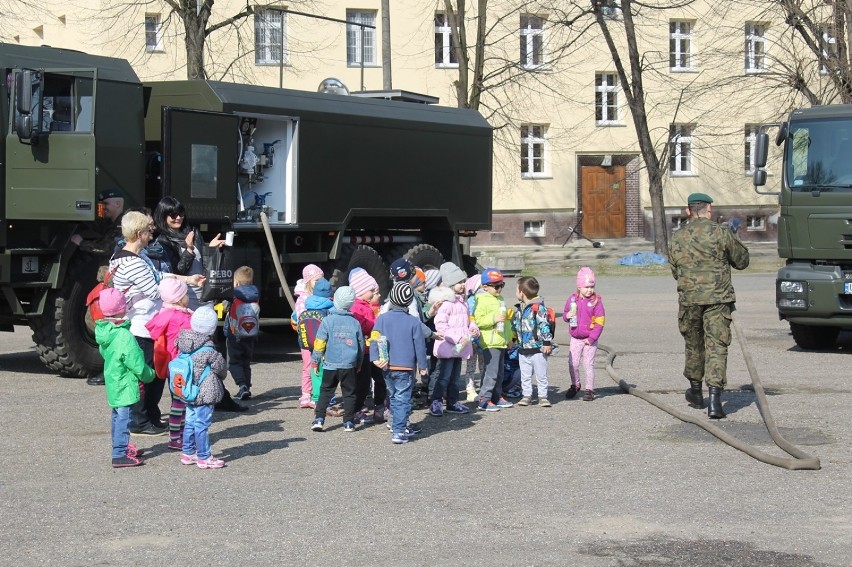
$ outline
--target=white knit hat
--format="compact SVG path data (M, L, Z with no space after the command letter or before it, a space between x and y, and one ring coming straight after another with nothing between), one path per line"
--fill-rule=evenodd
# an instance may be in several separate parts
M208 335L212 335L216 329L218 320L217 314L212 307L204 305L198 308L191 316L191 329L199 334Z

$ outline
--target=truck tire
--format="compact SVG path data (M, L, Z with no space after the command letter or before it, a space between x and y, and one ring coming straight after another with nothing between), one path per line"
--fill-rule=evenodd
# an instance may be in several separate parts
M357 267L363 268L369 274L377 281L382 298L386 298L390 287L389 272L389 268L375 249L365 245L358 245L352 249L348 256L345 251L340 263L345 266L344 270L336 270L331 282L334 287L338 287L348 285L348 277L351 270Z
M823 327L802 325L790 322L789 324L794 340L798 347L804 350L822 350L831 349L834 345L841 329L834 327Z
M96 282L95 273L89 276L67 277L62 290L51 290L48 295L42 317L31 320L32 337L41 361L50 369L65 377L74 378L84 378L96 375L103 369L103 361L91 330L86 326L85 301L86 297Z
M415 266L423 268L423 266L432 266L438 269L445 261L441 253L434 246L427 244L417 244L410 249L402 256Z

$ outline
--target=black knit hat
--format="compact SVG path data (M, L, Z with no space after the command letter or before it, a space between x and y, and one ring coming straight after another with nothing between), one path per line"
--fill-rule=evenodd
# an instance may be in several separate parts
M396 282L390 292L389 297L390 301L395 305L402 307L408 307L411 303L413 299L413 292L411 286L408 282Z

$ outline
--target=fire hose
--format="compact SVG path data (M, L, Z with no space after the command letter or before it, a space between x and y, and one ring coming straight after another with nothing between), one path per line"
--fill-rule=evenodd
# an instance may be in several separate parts
M776 445L792 457L781 457L769 454L730 435L717 426L710 423L704 418L697 418L695 412L687 413L671 407L650 394L628 383L617 374L613 366L617 353L610 347L599 343L599 348L607 353L606 371L624 392L634 395L684 422L696 425L732 447L741 451L759 461L790 470L819 470L821 467L819 459L803 451L782 437L771 414L763 386L752 359L745 336L734 313L732 324L754 388L758 410L771 437Z

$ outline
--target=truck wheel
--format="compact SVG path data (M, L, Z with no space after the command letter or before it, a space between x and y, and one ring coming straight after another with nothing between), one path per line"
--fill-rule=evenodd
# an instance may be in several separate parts
M802 325L790 322L789 324L794 340L799 348L806 350L822 350L829 349L833 347L839 334L840 329L836 327L823 327Z
M103 361L93 334L86 323L85 299L91 289L96 284L95 275L91 273L90 277L67 277L65 284L61 290L53 290L48 293L43 315L36 319L32 319L30 325L33 332L33 337L40 360L50 369L65 377L82 378L98 374L103 369Z
M434 246L427 244L419 244L412 247L403 257L415 266L423 268L423 266L432 266L438 269L444 263L444 259L441 253Z
M346 266L345 271L336 272L333 278L332 284L336 287L348 285L348 281L349 272L356 267L360 267L367 271L376 280L379 285L379 289L383 299L386 297L390 287L389 272L389 268L382 259L376 250L371 247L363 245L358 245L351 252L347 259L345 255L342 259L342 264Z

